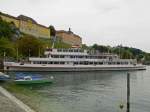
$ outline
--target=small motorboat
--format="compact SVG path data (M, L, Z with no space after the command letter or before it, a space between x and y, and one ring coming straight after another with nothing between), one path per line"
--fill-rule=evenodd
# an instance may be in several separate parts
M16 84L35 84L48 83L52 83L54 78L51 76L50 79L46 78L41 77L43 76L32 75L34 76L30 75L21 75L23 76L16 77L14 81L15 81Z
M0 72L0 81L6 81L10 79L9 75L3 74L5 73Z

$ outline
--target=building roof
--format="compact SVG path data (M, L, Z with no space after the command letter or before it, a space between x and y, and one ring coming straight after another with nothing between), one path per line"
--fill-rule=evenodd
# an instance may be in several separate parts
M61 30L57 30L56 33L61 33L72 34L77 37L81 39L82 38L78 35L77 35L70 31Z
M19 15L17 18L24 21L32 21L32 23L37 24L37 22L33 19L24 15Z

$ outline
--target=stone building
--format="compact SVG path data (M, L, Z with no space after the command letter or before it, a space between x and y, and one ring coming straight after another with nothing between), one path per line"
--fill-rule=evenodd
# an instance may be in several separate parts
M49 38L50 38L50 31L48 27L38 24L35 20L29 17L22 15L21 15L17 17L12 16L7 14L5 14L1 12L0 13L0 18L1 18L6 21L9 22L13 22L18 29L22 32L26 34L28 34L32 35L36 37Z
M46 38L50 38L51 36L50 32L51 34L50 28L37 23L35 20L29 17L22 15L21 15L17 17L12 16L4 13L0 12L0 18L6 21L11 23L11 22L18 28L20 32L24 32L23 33L32 35L36 37ZM81 47L82 43L82 38L79 36L73 33L70 29L69 27L69 31L66 31L62 30L56 31L56 35L57 39L58 40L73 46L77 46Z
M82 45L82 38L79 36L73 33L70 29L69 27L69 31L66 31L62 30L56 31L56 35L59 39L60 38L61 41L68 44L73 46L77 46L81 47Z

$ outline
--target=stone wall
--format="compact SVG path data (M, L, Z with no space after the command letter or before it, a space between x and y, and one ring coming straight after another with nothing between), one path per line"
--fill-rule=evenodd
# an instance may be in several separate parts
M4 20L8 22L13 22L17 28L19 28L20 31L26 34L28 34L32 35L36 37L49 38L50 38L50 31L48 27L38 24L36 21L29 17L21 15L17 17L14 17L7 14L1 13L0 12L0 17Z

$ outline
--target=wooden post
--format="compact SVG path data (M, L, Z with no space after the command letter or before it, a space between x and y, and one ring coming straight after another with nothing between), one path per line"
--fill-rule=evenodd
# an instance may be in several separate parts
M18 62L19 61L18 58L18 46L17 48L17 53L16 51L17 55L16 53L17 57L16 55L17 61Z
M127 111L125 112L130 112L130 73L127 73Z

